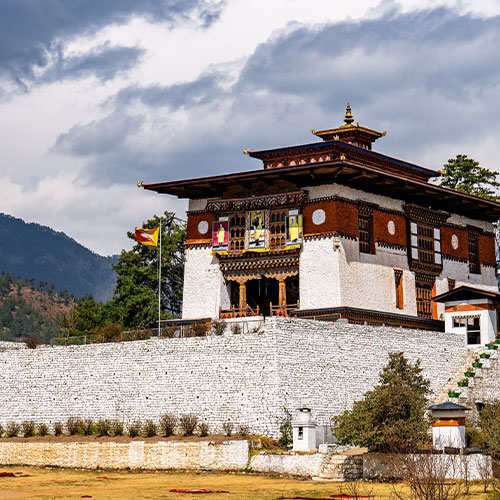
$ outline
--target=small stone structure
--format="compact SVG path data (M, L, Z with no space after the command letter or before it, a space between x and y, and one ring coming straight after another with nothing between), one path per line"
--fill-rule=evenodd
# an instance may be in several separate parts
M300 408L295 418L292 422L293 434L293 451L315 451L317 448L317 424L312 418L311 409L307 408Z
M431 411L431 416L433 420L432 428L433 440L433 448L437 450L443 450L446 448L453 448L464 449L466 446L465 421L465 412L469 408L450 402L446 402L441 404L432 406L427 409Z

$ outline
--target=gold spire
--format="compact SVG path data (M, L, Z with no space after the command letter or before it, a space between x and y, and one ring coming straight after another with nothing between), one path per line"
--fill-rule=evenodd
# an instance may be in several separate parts
M348 101L346 109L346 113L344 121L348 125L354 122L354 118L352 116L350 104Z

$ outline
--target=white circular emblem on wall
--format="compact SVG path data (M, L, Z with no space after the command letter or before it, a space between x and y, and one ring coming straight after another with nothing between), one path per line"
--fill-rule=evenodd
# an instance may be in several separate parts
M324 223L326 219L326 215L323 209L318 209L313 212L312 216L312 220L315 225L320 225Z
M209 226L207 221L200 221L198 225L198 230L200 234L206 234L208 231Z
M451 240L451 244L454 250L458 249L459 243L458 238L456 234L452 234Z
M394 221L390 220L387 225L387 229L390 235L394 235L395 233L395 225Z

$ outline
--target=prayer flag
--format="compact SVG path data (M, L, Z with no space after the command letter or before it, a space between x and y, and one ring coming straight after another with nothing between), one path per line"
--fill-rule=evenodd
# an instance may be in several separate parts
M135 237L136 241L146 245L154 246L158 246L159 227L154 228L150 229L143 228L139 228L135 227Z

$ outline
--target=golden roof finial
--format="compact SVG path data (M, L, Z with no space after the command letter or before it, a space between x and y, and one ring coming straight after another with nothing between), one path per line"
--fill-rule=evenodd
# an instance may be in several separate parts
M350 104L348 101L346 109L346 113L344 121L348 125L354 122L354 118L352 116Z

